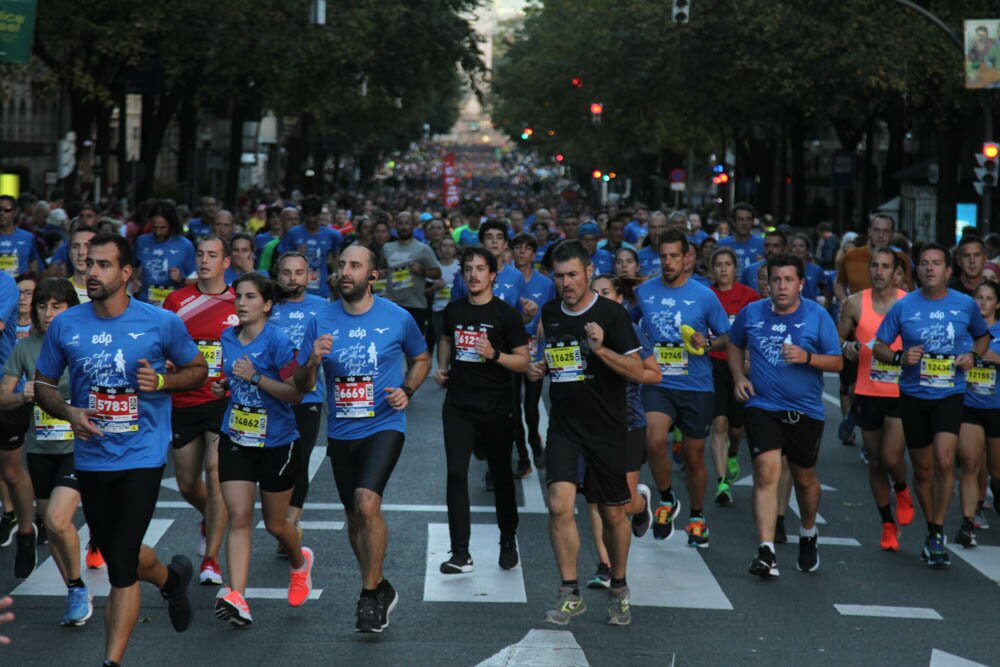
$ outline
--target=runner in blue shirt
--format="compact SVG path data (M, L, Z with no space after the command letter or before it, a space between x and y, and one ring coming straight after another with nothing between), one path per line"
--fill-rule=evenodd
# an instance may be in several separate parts
M740 282L746 286L755 289L757 285L757 278L760 267L764 265L767 259L777 254L787 252L788 248L788 241L786 236L783 232L775 230L767 232L763 238L763 251L764 257L748 265L742 272ZM806 277L806 283L808 286L809 278L809 273L807 268ZM802 295L805 297L805 288Z
M643 387L642 396L647 419L646 445L652 474L659 490L660 502L655 510L654 537L661 540L669 538L673 531L673 520L681 506L671 487L671 458L666 449L669 432L676 425L682 433L686 480L691 506L687 532L689 545L704 548L709 546L709 532L703 511L707 473L704 463L705 440L710 430L714 407L714 383L710 358L705 353L710 332L718 337L713 345L720 348L728 340L729 320L719 300L709 288L690 280L684 270L686 261L690 261L691 247L681 229L671 228L658 236L662 270L661 277L651 279L638 287L635 292L641 310L641 329L654 346L662 377L659 385ZM681 332L686 325L695 331L687 345ZM702 350L698 355L692 348Z
M0 271L12 277L31 271L38 271L41 261L34 235L26 230L17 227L17 223L20 213L16 198L7 195L0 195Z
M954 462L966 388L966 373L986 351L990 338L988 327L975 302L969 297L947 287L952 272L950 251L938 244L929 242L922 250L919 258L918 273L922 287L896 302L886 315L877 332L873 354L879 361L901 365L900 393L904 434L913 467L914 487L928 523L928 535L921 557L933 568L947 568L950 564L943 527L954 486ZM901 335L903 349L894 353L887 345Z
M753 235L753 224L756 213L753 207L746 203L737 203L733 208L733 220L732 235L719 240L718 246L731 248L737 256L738 262L738 269L741 274L750 264L764 257L764 248L763 239Z
M803 298L819 301L821 296L825 299L821 303L828 305L831 300L831 286L826 273L819 264L814 262L812 256L812 241L804 234L796 234L789 240L789 248L792 253L800 257L804 261L806 273L805 282L802 294Z
M235 306L240 325L223 330L221 337L223 378L212 383L212 392L219 399L230 393L219 442L219 479L229 519L227 546L229 585L222 587L215 605L216 616L238 627L250 626L252 619L245 597L251 556L254 504L258 483L265 527L281 544L289 559L291 568L287 599L290 606L299 607L307 600L312 587L313 551L301 545L301 537L288 517L290 500L299 467L308 464L303 459L291 403L298 403L303 395L291 379L296 367L294 347L288 337L268 320L280 288L260 274L250 272L238 278L232 286L236 295Z
M184 285L186 280L195 270L195 249L192 243L182 235L182 226L175 207L168 201L160 201L153 204L149 210L148 215L153 232L139 236L135 243L135 252L140 268L141 287L137 295L139 299L159 307L171 292Z
M643 246L638 252L639 266L639 275L643 277L658 276L661 272L659 251L656 241L667 228L667 218L661 211L657 211L649 216L648 229L648 234Z
M194 571L189 558L177 555L166 568L158 561L154 551L141 543L154 511L171 435L171 400L167 392L191 390L203 384L207 376L207 364L177 315L130 298L125 290L133 274L132 248L122 236L101 233L92 238L88 252L87 291L92 302L72 308L54 319L47 331L36 367L35 390L37 405L55 418L69 422L75 434L74 459L79 488L91 539L105 558L112 589L105 615L107 620L105 658L120 664L139 611L141 593L138 583L141 562L142 579L156 585L167 600L170 619L176 631L186 631L192 615L186 589ZM68 367L72 400L67 405L58 390L59 378ZM176 370L167 373L166 362L170 361Z
M592 264L594 267L595 275L612 273L613 269L614 256L609 251L598 248L598 240L600 236L600 230L595 223L588 222L580 226L577 233L579 239L590 254Z
M638 245L644 238L655 238L648 229L648 220L652 217L649 213L648 208L644 205L638 203L635 213L635 219L631 220L625 227L624 232L624 240L634 245Z
M310 196L303 201L302 212L305 223L291 228L284 236L278 247L278 252L282 254L291 251L296 251L305 255L309 261L310 271L308 292L328 299L330 292L330 268L336 265L337 259L343 240L340 233L328 227L321 227L319 222L323 204L318 197Z
M801 520L797 568L805 573L815 571L819 565L816 522L821 487L815 470L824 425L823 372L838 372L843 364L838 333L832 319L819 304L799 297L805 274L801 259L789 254L778 254L767 261L770 297L745 306L737 315L730 330L727 351L729 368L734 380L734 392L738 400L746 401L745 426L754 468L753 509L760 545L748 571L763 578L779 576L775 555L774 542L779 500L778 482L782 467L782 456L786 457L794 480ZM750 378L744 375L747 350L750 356Z
M302 365L295 375L295 383L305 392L315 385L320 364L327 387L329 454L340 498L346 510L349 536L362 571L362 590L356 612L356 629L361 632L381 632L388 624L388 618L399 597L382 572L388 533L381 509L383 492L402 450L406 427L405 410L413 394L427 376L430 366L426 343L414 319L404 309L383 298L371 295L370 283L378 277L376 256L364 246L350 245L341 255L338 267L338 301L329 304L307 325L299 356ZM404 361L410 365L404 378Z

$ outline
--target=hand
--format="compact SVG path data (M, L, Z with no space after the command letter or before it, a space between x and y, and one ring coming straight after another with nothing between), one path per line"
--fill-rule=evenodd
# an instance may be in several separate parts
M170 280L176 283L184 282L184 278L179 268L177 267L170 267L169 274Z
M97 410L80 408L69 406L70 417L69 422L76 436L85 442L92 437L100 437L104 435L102 431L90 420L90 417L96 414Z
M594 322L589 322L585 324L585 329L590 347L592 351L596 352L603 347L604 339L604 330L600 325Z
M485 333L478 337L474 346L477 353L478 354L485 359L492 360L496 351Z
M425 269L422 263L418 262L412 262L409 266L410 271L414 276L421 277L425 274Z
M248 381L251 379L256 372L256 370L252 362L248 356L244 355L233 364L233 374L241 379Z
M34 386L34 381L27 381L24 385L22 392L23 400L26 403L33 403L35 395Z
M210 386L210 390L215 397L220 399L225 397L229 387L228 380L221 380L219 381L213 381Z
M401 388L386 388L385 391L387 394L387 401L392 408L398 411L404 410L408 404L408 397L405 391Z
M157 372L149 363L146 359L140 359L138 363L137 375L138 387L140 391L147 392L158 391L158 383Z
M842 352L845 359L849 361L856 359L860 348L860 343L856 341L846 341L842 346Z
M532 300L525 298L521 298L520 301L522 312L530 319L534 318L538 311L538 305Z
M13 604L13 598L9 596L6 596L0 599L0 610L10 608ZM0 614L0 624L11 622L16 618L12 612L7 612ZM8 645L11 643L11 639L4 635L0 635L0 645Z
M695 332L690 338L691 345L695 348L708 348L710 344L705 335L699 332Z
M746 402L750 397L755 396L755 391L753 385L747 377L744 376L734 382L734 393L737 399L742 402Z
M322 363L323 358L332 351L333 338L332 334L324 334L316 339L310 357L306 363L312 362L314 368Z
M784 344L782 347L782 355L787 364L806 364L808 359L808 353L801 347L791 344Z
M439 367L437 371L434 372L433 378L436 383L442 386L446 385L448 381L449 377L449 370Z
M958 355L955 362L957 367L967 371L975 365L975 359L972 353L963 353L965 354Z
M922 344L911 347L905 350L900 361L902 366L913 366L918 364L924 352L924 347Z
M531 381L536 382L541 381L544 377L547 370L546 362L542 361L537 362L532 362L529 366L527 373L527 376Z

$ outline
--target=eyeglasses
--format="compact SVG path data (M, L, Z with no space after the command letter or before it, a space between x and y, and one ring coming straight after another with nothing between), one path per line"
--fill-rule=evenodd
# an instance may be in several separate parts
M6 213L10 213L15 211L16 209L13 207L7 206L9 207L0 207L0 212Z

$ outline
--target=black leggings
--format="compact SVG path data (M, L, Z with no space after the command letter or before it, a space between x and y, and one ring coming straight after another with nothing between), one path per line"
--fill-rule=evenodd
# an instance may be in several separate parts
M539 422L540 418L539 403L541 397L543 382L531 382L524 374L514 374L512 379L513 385L513 403L514 439L520 461L530 461L527 445L530 445L532 453L537 456L542 453L541 440L539 432ZM523 401L524 419L527 423L528 429L526 434L521 415L522 405L522 383L524 387L524 397Z
M492 415L475 414L453 406L446 397L442 410L445 451L447 464L447 500L449 527L452 552L468 553L471 527L468 475L471 455L477 442L484 445L490 472L495 488L496 519L502 535L514 535L518 525L516 493L511 467L512 457L511 441L512 437L511 415L507 413Z
M302 509L309 489L309 469L312 452L318 436L323 406L319 403L302 403L294 406L293 410L297 427L300 437L295 446L299 450L300 464L296 473L294 490L290 501L290 506Z
M85 518L89 527L91 541L99 549L107 564L108 577L112 588L126 588L136 583L141 545L155 509L164 467L115 471L76 471Z

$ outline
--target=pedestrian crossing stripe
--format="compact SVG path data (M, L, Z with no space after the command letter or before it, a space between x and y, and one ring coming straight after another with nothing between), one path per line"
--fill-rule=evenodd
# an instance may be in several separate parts
M656 541L648 538L632 540L628 557L627 578L629 582L631 606L732 610L733 606L704 561L698 549L688 547L682 539Z
M311 521L303 520L298 522L303 531L318 530L331 530L338 531L344 528L344 521ZM258 529L266 529L265 521L260 520L255 527Z
M842 615L853 616L912 619L923 620L943 620L940 614L931 608L876 605L834 604L835 609Z
M589 667L590 664L571 631L541 630L533 629L515 644L507 646L489 658L477 664L476 667L505 667L517 665L556 665L568 667Z
M948 547L950 551L995 583L1000 584L1000 546L988 546L980 545L972 549L968 549L955 545L949 544Z
M929 667L986 667L986 665L957 656L938 649L932 649L931 657Z
M470 573L447 575L441 573L439 569L441 563L448 560L451 546L448 523L429 523L424 588L424 602L472 602L523 603L527 601L521 564L505 571L499 567L499 530L495 524L471 524L469 550L475 563L475 571Z

